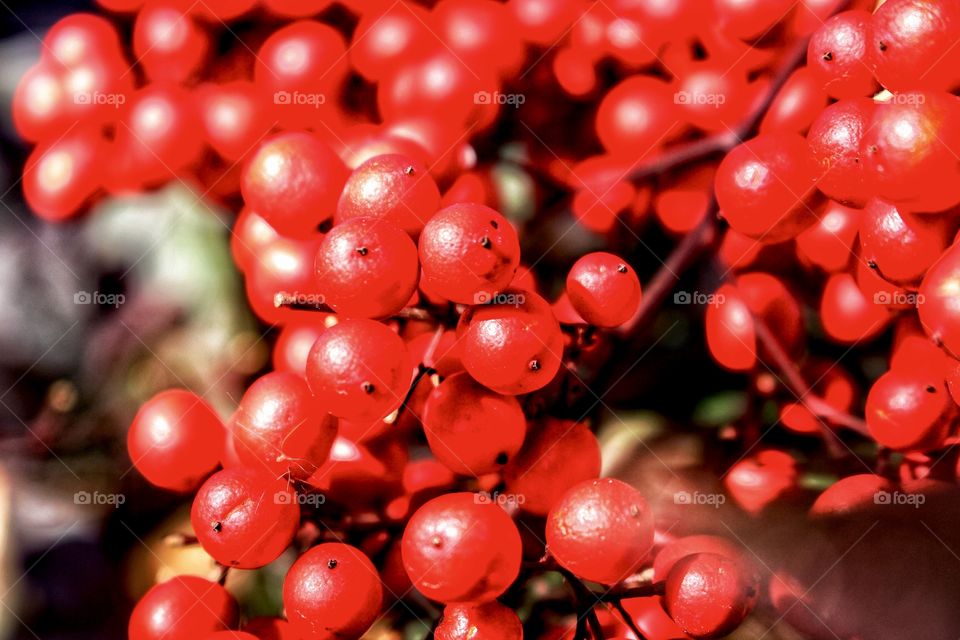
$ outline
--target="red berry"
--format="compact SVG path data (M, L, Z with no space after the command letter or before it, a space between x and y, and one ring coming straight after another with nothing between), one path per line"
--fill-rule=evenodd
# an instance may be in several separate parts
M654 575L654 580L665 580L678 562L691 555L699 553L713 553L734 560L742 560L742 555L740 549L728 539L712 535L691 535L678 538L666 544L658 551L653 563Z
M419 255L423 269L425 284L432 290L452 301L467 304L476 304L489 301L495 293L507 287L512 279L519 263L520 250L517 232L500 213L483 205L472 203L458 203L440 210L427 223L419 240Z
M325 543L314 547L298 558L285 577L283 589L283 601L287 616L293 629L304 638L350 637L359 639L379 616L382 602L382 589L380 577L375 566L363 552L350 545L339 543Z
M508 514L497 504L479 500L473 493L450 493L429 501L418 510L409 521L403 535L402 552L404 566L415 587L428 598L446 603L479 603L491 601L505 591L518 575L521 561L521 538L516 526Z
M172 491L185 492L196 488L204 478L217 468L224 444L225 434L223 425L216 413L198 396L186 390L174 389L159 393L142 405L131 425L127 437L128 452L135 467L153 484Z
M429 12L418 4L400 1L393 4L385 11L366 11L357 26L349 52L350 60L357 72L369 80L378 81L397 70L400 66L417 60L425 55L430 47Z
M156 0L148 4L138 13L133 32L133 54L151 81L184 82L192 76L203 62L209 47L209 37L188 13L169 0Z
M866 422L871 434L881 445L896 450L927 450L940 446L946 436L956 409L944 385L942 377L914 371L902 371L890 370L875 381L868 394L865 411Z
M532 426L520 450L503 470L503 478L509 493L522 497L521 507L526 511L538 515L545 516L570 488L584 481L598 478L601 468L600 446L597 439L584 423L548 418Z
M890 316L885 303L889 294L877 293L871 298L866 295L849 273L838 273L831 276L824 286L820 306L820 318L824 331L832 340L844 344L855 344L872 338L879 334L889 323Z
M865 133L870 126L876 104L868 98L840 100L823 110L811 126L807 138L811 150L820 168L821 175L817 185L820 191L832 199L854 206L861 206L875 194L871 176L865 168L866 158L863 141Z
M674 107L670 85L659 79L643 75L635 75L614 86L603 98L597 110L595 125L597 134L606 151L615 156L630 156L631 162L637 157L647 155L665 142L669 133L680 134L681 128L673 112Z
M339 322L335 314L329 313L317 312L317 316L313 322L292 323L285 326L281 329L274 344L272 363L275 370L280 371L287 371L302 376L306 376L306 364L310 350L317 339L327 328Z
M50 143L37 146L27 160L23 172L23 190L25 199L33 211L42 218L53 221L60 221L78 212L101 186L102 163L107 155L107 149L98 131L79 127Z
M776 450L765 450L740 460L731 467L724 478L724 487L738 505L750 514L757 515L776 500L795 488L797 475L796 462L789 454Z
M386 326L376 321L364 319L345 319L329 329L319 337L308 355L307 368L307 383L321 404L337 417L355 421L374 420L385 417L400 406L412 379L413 365L403 340Z
M713 0L713 7L717 21L721 30L725 33L744 40L750 40L763 36L778 23L788 16L795 5L789 0Z
M424 432L431 450L437 459L457 474L475 476L496 471L512 459L523 443L526 430L526 420L519 403L513 396L505 396L489 390L475 381L466 373L458 373L444 381L432 391L424 406L423 419Z
M239 621L239 608L233 597L220 585L195 576L177 576L165 582L155 585L138 602L131 615L128 630L129 640L194 640L216 631L224 630L237 625Z
M871 36L871 13L864 10L850 10L832 16L814 33L809 42L807 54L807 64L829 95L837 99L869 96L876 92L877 85L870 68L868 58Z
M266 134L270 126L262 96L258 92L255 85L248 81L238 81L229 83L204 85L199 88L200 108L205 137L208 144L227 161L236 162L253 153L257 144Z
M828 97L813 72L803 66L794 72L784 85L761 122L760 133L766 133L780 131L804 134L816 118L828 104Z
M495 601L476 605L464 605L452 604L445 607L440 621L434 633L435 640L523 640L523 627L521 621L513 610Z
M317 252L315 264L317 287L324 297L324 301L339 314L348 317L387 317L400 311L408 302L416 290L419 277L419 266L417 249L410 237L397 225L385 219L370 217L348 219L336 225L324 237Z
M191 523L203 549L221 564L244 569L258 568L275 560L290 544L299 524L300 510L294 490L290 488L286 479L273 479L246 468L222 470L209 478L196 494L191 511Z
M759 586L753 573L738 561L713 553L699 553L687 557L676 563L668 576L663 601L664 608L675 622L689 635L698 639L708 639L724 637L740 625L753 609L757 599Z
M872 508L876 503L877 493L881 491L892 491L894 487L890 481L878 475L865 473L850 476L840 479L820 494L810 509L810 515L814 517L844 516L857 511Z
M861 226L862 210L845 206L833 200L827 200L817 212L819 220L811 227L796 237L797 252L801 258L827 272L832 273L845 270L853 257L854 244Z
M579 314L590 324L605 327L613 327L623 324L635 314L640 304L641 286L634 270L624 261L613 254L602 252L595 252L581 257L573 266L567 276L566 290L571 302Z
M616 584L636 572L646 558L653 544L654 522L648 503L638 491L622 481L610 479L584 481L568 490L560 501L554 504L547 517L546 538L548 551L562 566L584 579L604 584Z
M806 201L813 191L818 174L807 144L798 134L770 133L756 137L734 148L718 166L715 183L716 196L723 215L735 230L768 243L778 242L792 238L817 221Z
M311 394L304 379L300 375L282 372L270 372L258 379L248 388L240 402L231 424L237 454L241 460L255 471L277 478L289 474L293 479L304 480L326 461L337 431L337 421L323 410L322 406Z
M241 188L245 202L281 234L297 237L304 237L315 232L319 224L333 216L340 193L348 174L346 167L328 145L314 135L304 132L286 132L268 138L250 158L245 168Z
M461 355L464 367L477 381L498 392L513 395L527 393L543 387L553 379L560 367L563 348L563 337L559 324L548 303L536 294L526 291L507 290L497 296L493 303L471 306L461 316L457 330L461 343Z
M930 267L922 281L916 298L919 317L925 331L936 344L941 344L954 356L960 354L960 308L956 303L960 290L960 249L955 245L946 250L934 264Z
M918 283L926 271L952 242L953 222L943 216L921 215L913 214L889 202L874 197L868 203L865 209L860 231L861 257L885 279L894 284L907 285Z
M955 35L960 27L960 6L956 2L929 0L890 0L879 6L873 16L872 45L871 57L876 77L888 90L895 91L928 88L944 90L954 86L960 78L960 53L955 46Z
M243 627L244 631L253 635L260 640L299 640L289 622L280 618L262 617L250 619Z
M372 157L356 168L346 182L336 210L336 223L358 217L382 218L398 225L413 238L417 238L426 223L439 207L440 195L437 185L424 166L417 161L399 154L386 154Z
M517 70L522 60L524 51L519 28L511 11L501 3L490 0L443 0L434 7L431 17L431 29L467 68L501 73Z

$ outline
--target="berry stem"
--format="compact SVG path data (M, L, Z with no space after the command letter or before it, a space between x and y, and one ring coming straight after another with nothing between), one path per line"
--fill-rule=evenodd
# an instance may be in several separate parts
M592 591L577 577L571 572L556 564L553 569L560 573L570 586L577 602L578 630L584 619L594 640L604 640L603 632L594 608L599 600L596 594Z
M622 604L621 600L617 599L610 602L620 615L623 621L635 636L636 636L637 640L647 640L647 638L639 628L633 618Z

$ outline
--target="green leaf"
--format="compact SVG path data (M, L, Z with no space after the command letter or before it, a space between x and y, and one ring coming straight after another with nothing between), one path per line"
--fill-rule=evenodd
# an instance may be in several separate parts
M745 392L732 390L720 392L705 398L698 403L693 413L693 420L696 425L707 427L719 427L737 420L744 415L747 407L747 396Z

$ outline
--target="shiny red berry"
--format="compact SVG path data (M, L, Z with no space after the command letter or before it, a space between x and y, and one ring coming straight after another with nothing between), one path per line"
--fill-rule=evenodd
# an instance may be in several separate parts
M925 450L935 448L941 445L951 424L956 408L946 389L942 377L913 371L890 370L876 380L871 388L867 398L865 416L870 433L881 445L896 450Z
M604 327L613 327L624 323L635 314L640 304L641 286L635 271L623 260L617 256L606 252L594 252L581 257L573 266L567 276L566 291L575 309L588 323Z
M409 387L413 373L413 364L403 340L384 324L369 319L345 319L329 329L319 337L309 353L306 372L308 385L321 404L337 417L357 421L381 419L399 407Z
M461 343L461 356L464 367L480 383L500 393L516 395L542 388L553 379L560 367L563 348L563 336L558 322L547 302L533 292L508 290L496 296L492 303L471 306L461 316L457 330Z
M178 388L159 393L142 405L130 426L127 436L128 452L135 467L153 484L172 491L185 492L196 488L204 478L217 468L224 445L225 430L218 416L206 402L194 393Z
M314 547L298 558L285 577L283 589L283 602L289 622L295 631L305 638L360 638L380 615L383 593L380 577L375 566L362 551L351 545L339 543L325 543Z
M495 601L474 605L451 604L445 607L440 621L434 633L436 640L523 640L523 625L515 612L511 609Z
M876 78L890 91L900 91L924 88L945 89L955 86L960 76L960 53L955 46L955 35L960 27L960 7L954 2L940 2L936 0L891 0L880 5L872 17L871 57Z
M440 210L427 223L419 240L419 252L425 284L433 291L455 302L477 304L489 301L495 293L507 287L512 279L520 261L520 249L517 233L504 216L489 207L473 203L458 203Z
M505 591L518 575L521 561L521 538L516 526L508 514L497 504L479 499L476 493L450 493L431 500L422 506L409 521L403 535L402 552L404 566L415 587L430 599L446 603L479 603L491 601Z
M622 481L612 479L586 480L570 489L551 509L547 518L546 539L548 551L562 566L584 579L610 585L620 582L638 570L652 547L654 530L653 515L647 502L637 490Z
M699 553L687 557L676 563L668 575L663 602L664 608L675 622L689 635L699 640L724 637L739 626L755 606L759 590L756 576L738 561L713 553Z
M814 33L808 44L807 65L830 96L837 99L869 96L876 92L877 84L870 67L868 57L872 32L872 17L870 12L863 10L849 10L832 16Z
M194 640L207 634L236 626L239 621L239 608L233 597L219 584L194 576L178 576L153 587L142 597L135 607L129 621L128 632L129 640Z
M246 569L261 567L275 560L290 544L299 524L300 510L296 495L286 479L274 479L246 468L222 470L209 478L196 494L191 511L191 522L195 533L205 551L223 565Z

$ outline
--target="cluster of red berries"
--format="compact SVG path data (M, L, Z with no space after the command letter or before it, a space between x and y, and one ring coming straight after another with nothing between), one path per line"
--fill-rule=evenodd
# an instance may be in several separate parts
M573 219L611 243L622 227L636 236L652 215L667 233L685 236L666 272L686 267L693 252L713 247L714 292L705 313L705 338L712 357L726 369L748 373L757 392L777 400L782 425L835 446L844 427L904 456L902 478L922 478L954 435L960 397L960 301L960 100L960 0L803 0L627 0L443 0L428 3L361 0L99 0L119 20L132 22L132 46L123 44L112 21L85 13L63 19L45 35L41 59L23 76L13 101L19 134L36 145L24 171L24 196L38 215L50 220L69 219L102 195L143 191L177 179L237 211L231 247L255 314L278 329L273 370L254 380L227 421L189 390L165 390L143 405L129 429L128 450L135 466L154 486L194 496L191 519L197 543L224 569L258 569L296 548L282 593L284 617L241 620L237 603L220 583L184 576L157 585L137 604L130 621L131 640L247 638L314 640L360 638L392 605L414 592L445 607L431 633L442 640L520 639L525 627L505 601L534 573L557 570L573 588L578 620L537 629L544 638L718 638L731 632L752 612L761 591L759 574L735 544L712 535L667 536L637 488L600 477L600 447L589 422L553 410L580 357L643 322L665 295L670 277L655 278L645 294L629 260L598 250L571 264L561 294L548 303L548 289L521 260L521 234L503 211L483 141L503 129L531 144L525 162L546 188L570 192ZM818 308L823 338L852 347L896 327L890 370L874 382L859 421L855 379L836 364L808 355L804 302ZM795 460L784 452L762 451L731 469L726 486L755 514L796 480ZM813 508L816 514L841 512L846 501L893 486L878 476L852 478ZM737 486L776 477L748 497Z

